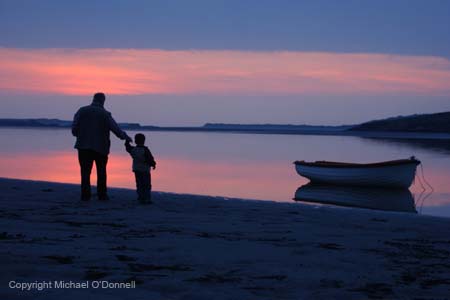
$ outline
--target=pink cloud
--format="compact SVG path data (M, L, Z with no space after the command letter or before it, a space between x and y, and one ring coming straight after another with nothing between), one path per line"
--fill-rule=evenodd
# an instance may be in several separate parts
M251 94L255 95L272 94L381 94L392 93L438 95L450 95L450 60L441 57L374 54L348 54L317 52L272 52L209 50L188 50L178 51L122 49L22 49L0 48L0 89L23 93L45 93L79 95L89 95L98 90L102 90L109 94L224 94Z

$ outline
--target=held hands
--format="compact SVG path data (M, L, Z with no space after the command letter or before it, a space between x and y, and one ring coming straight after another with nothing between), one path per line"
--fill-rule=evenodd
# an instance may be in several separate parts
M128 144L132 142L132 140L130 136L129 138L128 134L125 139L125 143Z
M129 153L131 153L130 150L131 152L132 146L130 145L130 141L127 139L124 144L125 148L125 150Z

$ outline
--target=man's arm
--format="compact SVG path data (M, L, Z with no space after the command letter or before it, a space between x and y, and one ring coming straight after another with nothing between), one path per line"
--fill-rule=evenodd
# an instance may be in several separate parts
M72 124L72 132L73 136L77 137L78 136L79 126L79 109L74 116L74 118Z
M127 140L125 143L125 147L127 152L131 154L131 152L134 147L129 144L131 143Z
M113 118L111 114L109 112L109 127L110 129L119 139L124 140L131 142L131 138L126 134L126 132L121 129Z

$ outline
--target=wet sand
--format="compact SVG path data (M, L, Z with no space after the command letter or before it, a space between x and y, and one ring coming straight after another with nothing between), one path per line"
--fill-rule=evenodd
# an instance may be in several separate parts
M154 193L154 204L142 206L136 202L134 190L110 189L111 200L107 202L97 201L79 202L78 185L19 180L0 179L0 225L1 299L78 299L82 297L117 299L366 299L448 299L450 294L450 219L412 214L284 203L165 193ZM9 288L10 283L56 281L87 283L92 287L66 289L56 288L21 290ZM136 288L93 288L92 282L105 281L112 283L136 283Z

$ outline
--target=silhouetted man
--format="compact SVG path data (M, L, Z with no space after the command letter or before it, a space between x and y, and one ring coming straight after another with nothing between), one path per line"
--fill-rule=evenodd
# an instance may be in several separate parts
M92 104L80 108L75 115L72 126L72 134L77 138L75 148L78 149L78 156L81 172L81 200L90 200L91 194L90 176L94 161L96 165L97 175L97 194L99 200L108 200L107 189L107 180L106 169L110 147L110 130L119 138L123 140L131 141L131 138L123 131L119 127L108 111L104 109L105 95L102 93L95 93Z

